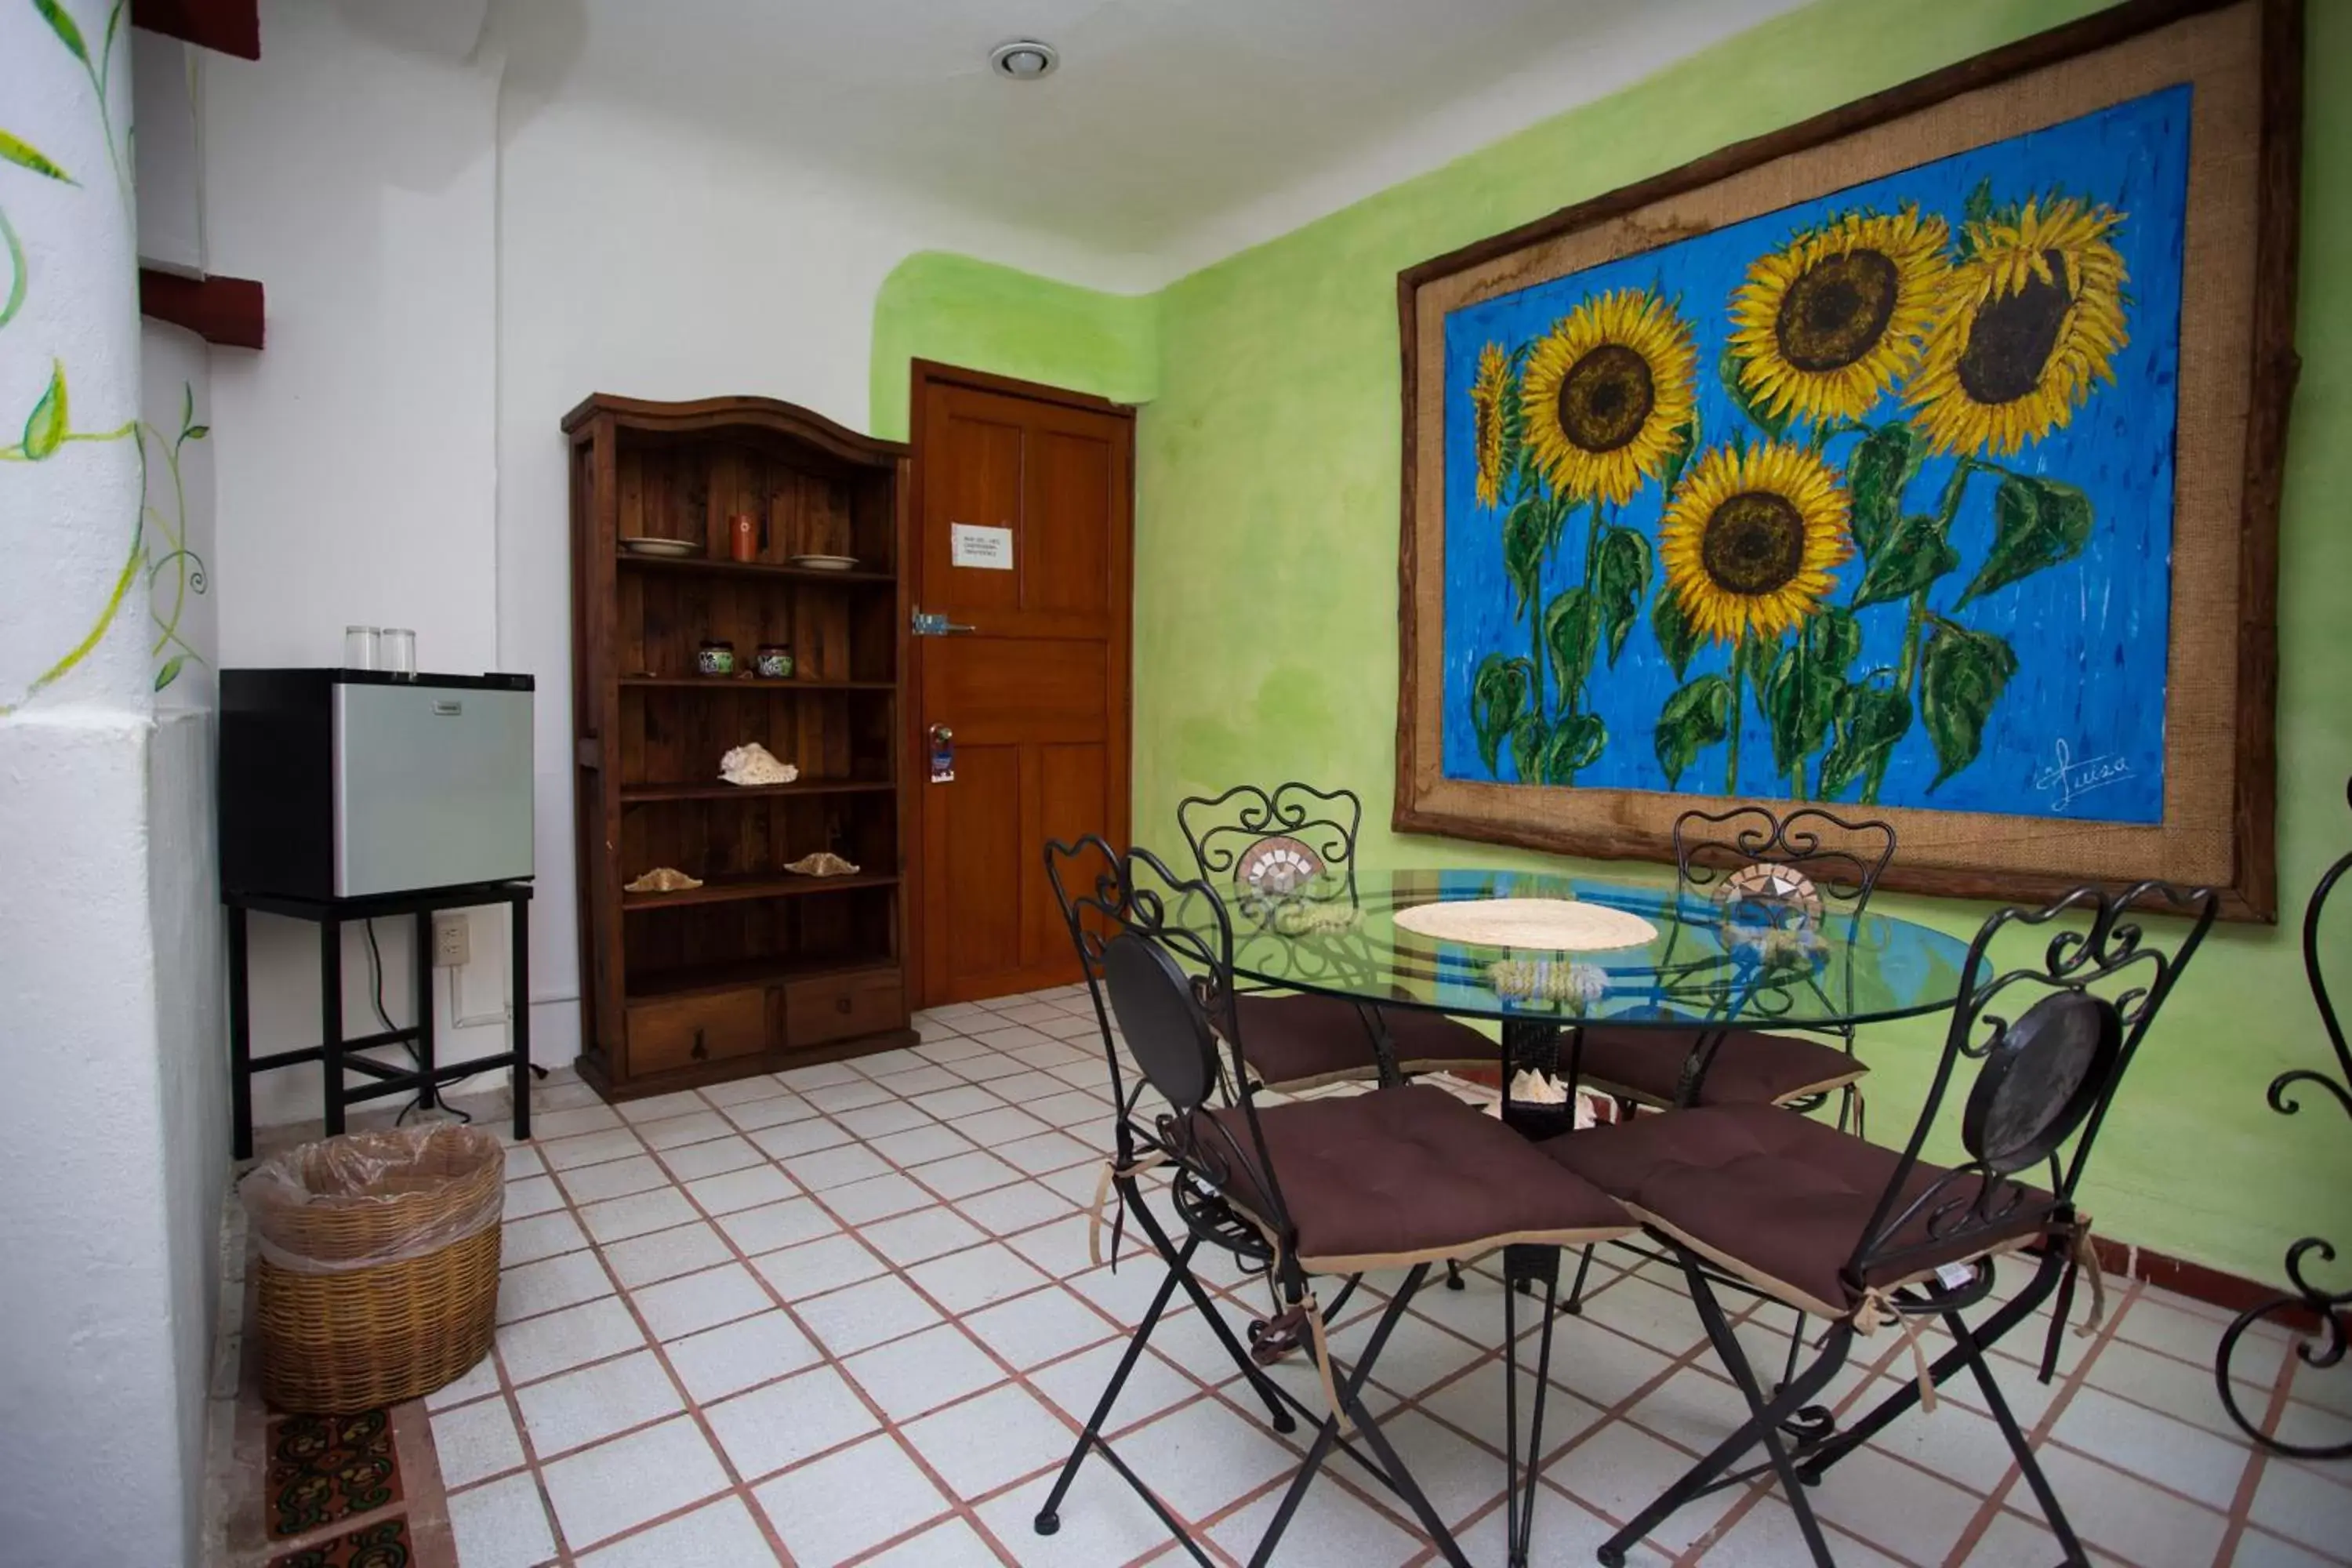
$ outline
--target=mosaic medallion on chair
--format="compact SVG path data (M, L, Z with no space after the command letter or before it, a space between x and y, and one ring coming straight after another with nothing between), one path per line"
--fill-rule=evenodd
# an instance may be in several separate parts
M273 1540L300 1535L400 1500L403 1495L394 1438L387 1412L380 1409L342 1415L293 1415L271 1420L268 1434L268 1531ZM359 1558L372 1568L406 1561L404 1545L398 1559Z
M321 1543L289 1552L271 1560L267 1568L408 1568L416 1559L404 1516L395 1516Z

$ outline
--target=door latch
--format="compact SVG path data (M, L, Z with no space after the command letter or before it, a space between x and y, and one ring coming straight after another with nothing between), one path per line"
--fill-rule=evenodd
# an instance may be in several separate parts
M919 637L939 637L973 633L977 628L971 625L951 622L945 614L922 612L919 606L912 611L912 634Z
M936 784L954 781L953 731L945 724L935 723L929 727L929 782Z

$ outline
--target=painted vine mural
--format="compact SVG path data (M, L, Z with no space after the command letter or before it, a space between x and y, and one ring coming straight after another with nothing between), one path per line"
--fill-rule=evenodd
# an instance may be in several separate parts
M1452 311L1446 319L1446 774L1451 777L2155 822L2161 816L2174 402L2189 89L2182 87Z
M11 712L79 665L100 644L138 587L149 589L156 690L169 687L200 654L180 633L188 597L207 591L205 564L187 542L188 511L180 460L186 443L206 438L209 427L196 422L193 386L184 385L179 429L169 435L135 418L110 428L76 429L68 365L53 357L47 381L8 444L0 446L0 464L49 461L69 444L130 442L140 457L142 496L121 570L82 637L14 692L0 693L0 717ZM86 79L103 133L108 165L104 181L135 228L131 132L116 135L116 59L128 52L127 0L112 4L96 46L61 0L24 0ZM17 318L35 279L27 248L8 214L8 179L49 181L89 195L96 171L69 171L18 131L0 125L0 246L7 266L5 293L0 295L0 331ZM170 513L147 499L154 475L145 447L155 443L171 482ZM164 546L159 552L150 541L149 525ZM14 423L9 411L0 410L0 422ZM169 573L168 608L162 590Z

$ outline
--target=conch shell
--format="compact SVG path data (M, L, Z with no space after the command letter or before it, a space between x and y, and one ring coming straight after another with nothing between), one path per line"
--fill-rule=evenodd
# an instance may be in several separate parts
M783 869L800 874L819 877L855 875L860 870L859 867L829 851L817 851L785 865Z
M728 751L722 755L719 777L725 782L742 786L772 785L794 782L799 775L795 765L780 762L761 743L751 742Z
M673 892L689 890L702 887L702 881L673 868L656 867L625 885L625 890L631 892Z
M1541 1072L1523 1069L1513 1075L1507 1098L1517 1104L1566 1106L1570 1100L1567 1085L1560 1079ZM1596 1119L1590 1094L1580 1091L1575 1096L1573 1127L1580 1130L1595 1126ZM1499 1104L1495 1108L1499 1114Z

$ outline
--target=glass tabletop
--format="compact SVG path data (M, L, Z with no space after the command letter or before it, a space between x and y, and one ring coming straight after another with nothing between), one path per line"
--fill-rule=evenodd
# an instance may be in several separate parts
M1689 890L1540 873L1482 870L1374 870L1358 868L1352 877L1325 874L1276 897L1247 892L1228 896L1236 972L1244 981L1473 1017L1685 1026L1710 1023L1753 1027L1858 1024L1941 1011L1957 1000L1968 943L1902 919L1830 907L1816 915L1706 898ZM1594 951L1542 951L1425 936L1399 925L1398 914L1429 904L1498 899L1559 900L1639 916L1652 934L1629 945ZM1188 903L1175 919L1214 942L1214 913Z

